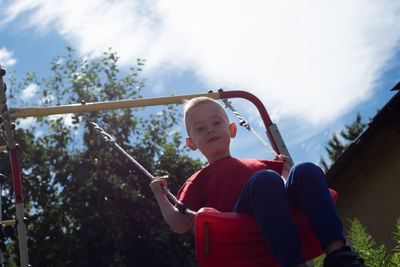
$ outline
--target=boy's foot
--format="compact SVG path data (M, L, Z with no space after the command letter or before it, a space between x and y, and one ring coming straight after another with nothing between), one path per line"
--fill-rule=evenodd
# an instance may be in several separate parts
M350 247L346 246L344 246L344 247L340 249L333 252L326 257L324 261L324 267L366 267L368 266L364 265L364 261L357 252L352 252Z

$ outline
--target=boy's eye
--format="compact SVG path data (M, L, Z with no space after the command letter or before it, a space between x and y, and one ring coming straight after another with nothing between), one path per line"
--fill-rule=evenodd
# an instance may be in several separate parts
M205 128L203 127L199 127L195 129L197 130L195 131L201 131Z

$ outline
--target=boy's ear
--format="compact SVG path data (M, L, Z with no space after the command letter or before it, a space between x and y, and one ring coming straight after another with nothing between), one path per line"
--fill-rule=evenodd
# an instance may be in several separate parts
M230 130L231 138L234 138L236 136L237 130L236 124L232 122L229 127L230 127Z
M187 137L186 140L186 144L190 149L194 151L198 149L197 148L196 146L190 137Z

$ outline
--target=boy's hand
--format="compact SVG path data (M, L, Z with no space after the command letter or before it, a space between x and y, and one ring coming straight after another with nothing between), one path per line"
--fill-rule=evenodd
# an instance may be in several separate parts
M285 181L288 177L291 166L290 165L290 158L288 156L281 154L277 156L276 156L274 160L281 161L284 163L284 164L281 176L285 178Z
M285 155L281 154L277 156L276 156L274 160L286 162L289 162L289 157Z
M167 182L165 178L163 177L155 177L150 183L150 187L153 192L154 195L157 196L163 194L165 195L165 193L163 189L163 187L167 188Z

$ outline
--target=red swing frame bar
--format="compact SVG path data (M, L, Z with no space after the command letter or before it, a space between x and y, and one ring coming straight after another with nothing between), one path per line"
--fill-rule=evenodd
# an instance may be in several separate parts
M20 118L45 116L49 115L85 112L92 112L102 110L111 110L115 109L139 107L174 104L181 104L188 100L196 97L205 96L218 100L218 99L241 98L246 99L254 104L258 110L265 126L267 135L273 149L279 154L284 154L290 158L290 166L293 165L290 155L276 125L271 120L268 113L263 104L257 97L250 93L245 91L227 91L219 90L217 93L211 92L203 94L195 94L154 98L148 98L102 102L85 103L46 107L17 108L13 108L6 110L7 120ZM205 266L216 266L225 263L221 258L212 260L213 252L209 249L213 248L207 244L209 239L204 233L210 231L211 227L208 230L211 216L214 221L222 219L223 225L229 222L225 220L233 219L240 223L245 221L250 224L250 228L257 228L254 224L255 220L249 215L243 215L244 217L237 217L238 214L223 214L217 211L208 209L202 209L196 217L196 223L207 222L203 228L203 241L198 239L201 244L198 244L196 250L199 263ZM27 266L28 260L27 244L25 228L23 220L23 212L22 187L19 162L15 146L10 147L10 142L7 148L10 154L10 160L11 160L15 199L17 207L17 215L19 223L18 233L20 252L24 257L22 266ZM264 247L260 250L265 251L266 242L259 239L260 235L258 232L258 243L264 243ZM6 103L5 93L0 95L2 103ZM3 80L1 76L1 87L3 87ZM5 150L3 146L0 150ZM222 259L227 258L222 255ZM335 199L335 193L332 194ZM228 223L233 225L232 221ZM239 264L235 266L244 266ZM252 250L256 250L255 246Z
M257 108L265 126L267 135L272 147L277 154L283 154L291 158L287 148L284 142L276 125L272 121L265 107L259 98L250 93L243 91L226 91L219 90L219 99L237 98L241 98L246 99L254 104L256 108ZM292 159L290 164L293 165Z

